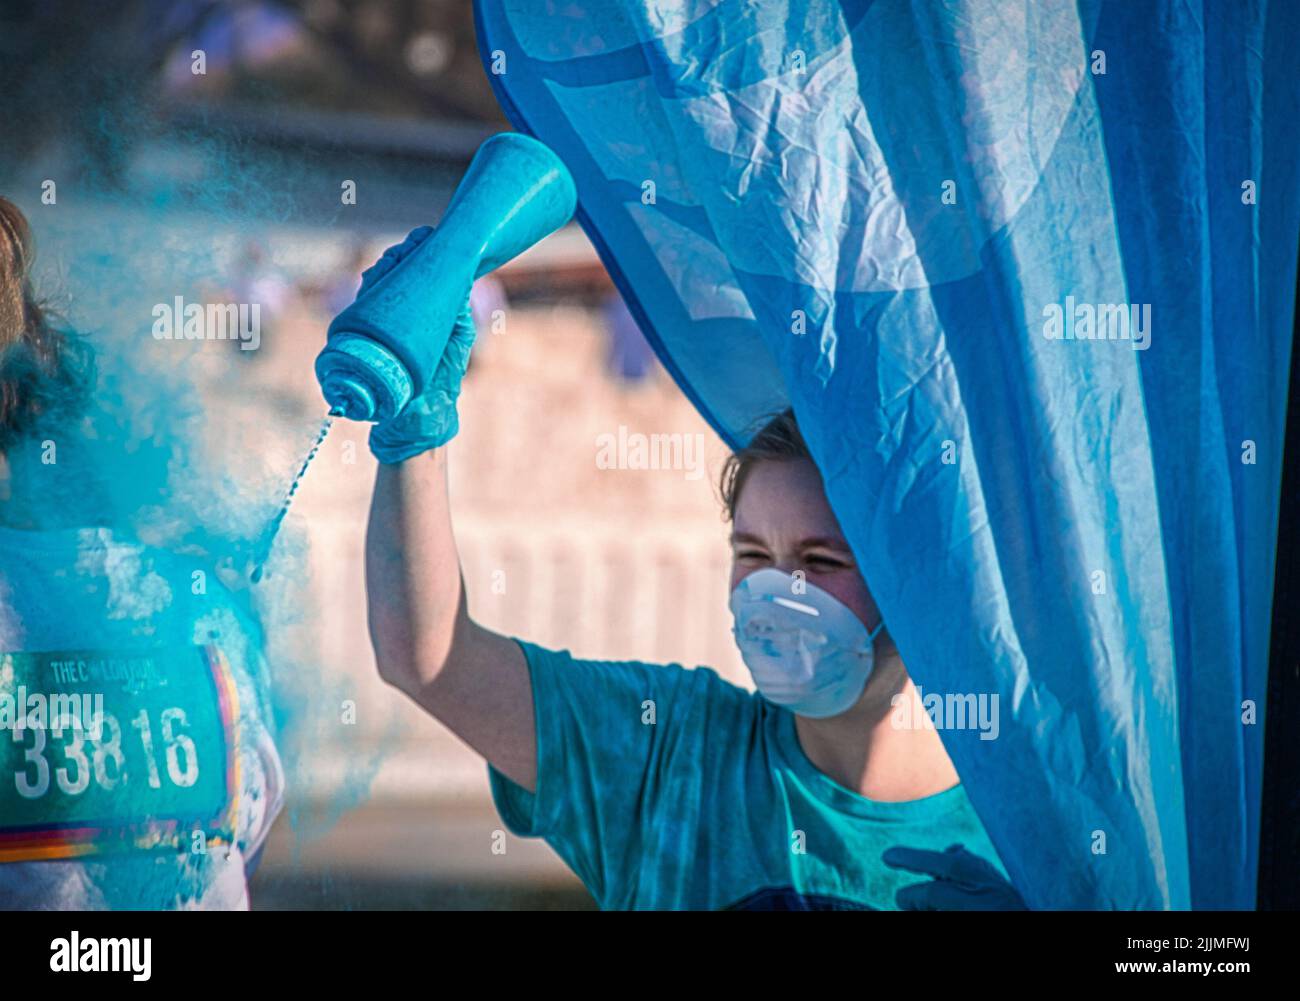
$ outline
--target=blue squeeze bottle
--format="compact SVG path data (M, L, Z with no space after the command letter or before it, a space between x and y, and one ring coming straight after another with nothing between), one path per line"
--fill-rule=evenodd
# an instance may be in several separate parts
M315 372L332 413L359 421L385 421L400 412L412 398L422 392L436 368L474 280L509 261L567 222L575 210L576 194L571 174L557 156L541 142L519 133L499 133L480 146L436 230L330 323L326 347L315 360Z

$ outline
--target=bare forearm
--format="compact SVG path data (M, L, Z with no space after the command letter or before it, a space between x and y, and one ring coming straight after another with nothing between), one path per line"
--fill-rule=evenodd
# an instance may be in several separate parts
M381 465L372 502L366 542L367 586L370 629L380 674L483 755L495 767L528 790L536 788L536 757L531 680L522 650L515 641L474 624L469 616L449 512L444 450L434 450L394 466Z
M445 449L435 449L399 464L379 466L371 507L366 540L366 574L370 631L381 675L389 682L408 691L428 686L438 675L451 653L459 618L466 615L460 568L452 530L447 489Z

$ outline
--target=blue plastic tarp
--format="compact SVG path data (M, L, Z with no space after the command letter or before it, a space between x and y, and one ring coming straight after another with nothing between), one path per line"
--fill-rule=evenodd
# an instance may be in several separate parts
M791 403L825 480L829 497L912 677L923 693L997 695L999 736L946 728L941 737L1012 879L1032 908L1254 907L1269 626L1300 211L1300 4L1273 2L932 2L476 0L480 50L499 98L516 127L551 145L574 173L581 220L655 351L696 406L729 443L743 442L757 419Z

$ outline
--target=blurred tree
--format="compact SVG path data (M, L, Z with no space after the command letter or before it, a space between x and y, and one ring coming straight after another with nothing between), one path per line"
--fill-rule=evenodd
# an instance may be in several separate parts
M346 65L350 82L358 93L370 89L382 92L386 100L399 103L410 113L420 116L503 123L504 119L480 64L475 37L472 4L466 0L299 0L291 5L302 13L303 22Z
M413 117L505 124L477 56L471 4L463 0L121 0L91 6L77 0L4 0L0 12L0 174L54 141L70 141L81 154L73 158L81 171L94 172L102 182L112 183L121 177L132 132L149 124L152 111L165 101L234 100L270 107L292 106ZM191 52L197 48L205 51L208 72L191 74Z
M15 162L35 154L48 142L62 138L86 148L87 156L76 158L83 170L96 172L109 182L121 175L126 147L122 131L149 94L149 87L172 46L221 11L221 2L168 3L164 0L117 0L112 4L88 6L75 0L7 0L0 8L0 134L4 146L0 170L14 167Z

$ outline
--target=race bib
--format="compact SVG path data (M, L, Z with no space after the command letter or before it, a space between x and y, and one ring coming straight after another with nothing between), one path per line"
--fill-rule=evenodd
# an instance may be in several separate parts
M196 851L233 843L238 807L238 696L229 666L219 647L212 644L128 652L84 651L0 654L0 862L64 859L116 852Z

